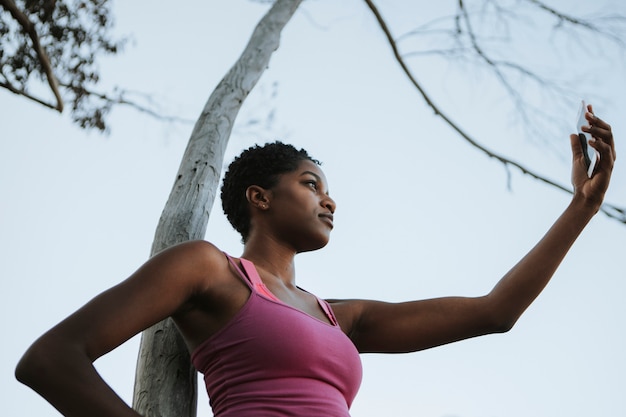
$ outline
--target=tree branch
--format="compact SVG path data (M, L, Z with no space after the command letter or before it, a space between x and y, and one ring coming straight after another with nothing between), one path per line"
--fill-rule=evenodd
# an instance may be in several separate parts
M125 99L123 95L129 92L125 90L120 90L118 96L112 97L105 94L86 89L82 86L80 86L80 91L88 96L92 96L114 105L119 104L128 106L142 113L144 113L158 120L169 122L175 122L187 124L195 123L194 120L182 118L181 117L164 115L153 109L138 103L138 102ZM75 86L61 82L60 86L71 90L76 88ZM148 101L152 101L148 95L143 95Z
M535 124L529 114L528 108L536 115L540 115L544 113L539 109L525 101L523 97L514 86L508 74L512 71L524 78L534 82L542 88L548 89L562 95L566 94L564 89L557 83L539 76L528 68L517 63L506 60L500 60L492 58L481 46L474 30L470 15L465 6L463 0L458 0L458 11L455 21L458 35L466 33L469 40L471 49L475 54L486 66L492 70L496 78L507 93L517 109L518 113L522 120L524 127L536 136L537 132L534 128ZM502 13L499 9L497 13Z
M472 48L477 55L490 67L492 68L497 78L509 94L514 102L517 103L518 108L523 109L523 106L521 106L522 100L518 92L511 86L506 77L500 70L497 62L488 56L480 46L475 35L469 15L464 5L463 0L458 0L458 4L460 12L459 17L457 21L457 25L459 33L462 31L460 25L461 20L465 23L466 31L469 37ZM527 115L523 114L525 121Z
M41 45L38 34L35 27L26 15L21 12L13 0L0 0L0 4L5 8L20 25L28 35L31 40L34 49L36 53L43 72L46 76L49 85L57 101L57 105L52 108L60 112L63 111L64 104L58 88L58 82L53 72L51 64L47 54ZM34 99L26 94L22 94L32 99ZM46 105L37 100L34 100L40 103Z
M58 110L56 106L43 100L31 95L25 91L17 88L8 82L4 82L0 81L0 87L7 89L13 93L27 98L53 110Z
M105 94L88 90L81 86L81 91L85 94L98 98L110 104L119 104L128 106L142 113L144 113L158 120L166 122L172 122L188 124L194 123L194 120L173 116L168 116L148 107L127 99L123 97L125 91L121 92L118 97L111 97ZM13 85L4 77L6 82L0 81L0 88L4 88L15 94L26 98L53 110L58 110L58 107L52 104L30 94L24 90L18 88ZM73 89L72 85L63 83L58 83L61 88Z
M390 45L395 58L413 85L419 92L426 103L434 112L438 116L472 146L483 152L488 156L495 159L504 165L507 170L511 166L516 168L524 174L558 189L566 192L572 195L572 190L543 176L508 158L494 152L481 145L445 114L440 109L429 96L418 82L404 61L399 51L395 41L384 19L374 4L372 0L364 0L376 18ZM626 224L626 209L604 203L600 210L609 217Z
M583 27L595 33L601 34L612 40L621 46L625 46L624 40L619 36L609 30L605 30L601 27L596 25L589 21L576 18L572 16L563 13L547 5L543 2L538 0L526 0L530 3L552 15L560 22L566 22L571 24L571 25ZM613 18L623 20L623 16L613 16Z

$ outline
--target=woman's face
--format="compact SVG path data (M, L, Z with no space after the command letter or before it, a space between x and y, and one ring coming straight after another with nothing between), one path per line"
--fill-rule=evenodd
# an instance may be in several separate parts
M281 175L277 184L269 190L270 194L269 209L267 213L270 217L272 232L280 239L292 245L297 252L301 252L315 250L325 246L329 242L330 233L333 228L333 214L336 207L335 203L329 195L326 177L318 165L310 161L302 161L296 170Z

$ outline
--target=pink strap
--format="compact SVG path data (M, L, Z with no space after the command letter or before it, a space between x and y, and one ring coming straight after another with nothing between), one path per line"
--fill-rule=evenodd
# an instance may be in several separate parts
M247 277L246 273L243 272L240 267L234 260L231 256L224 252L229 262L235 269L243 281L250 287L252 287L252 283L250 279L250 278Z
M338 325L338 323L329 305L326 301L316 297L318 301L319 304L326 314L332 324L336 326Z
M261 279L253 263L243 258L240 258L240 261L245 271L256 291L270 299L277 302L282 303L275 295L270 292Z
M233 265L243 278L247 278L247 281L251 283L255 291L268 298L279 303L285 304L273 294L269 290L265 285L259 275L253 263L243 258L239 258L240 261L245 273L238 266L230 255L226 254L231 264ZM318 303L332 324L337 326L338 324L333 312L329 305L326 301L316 297Z

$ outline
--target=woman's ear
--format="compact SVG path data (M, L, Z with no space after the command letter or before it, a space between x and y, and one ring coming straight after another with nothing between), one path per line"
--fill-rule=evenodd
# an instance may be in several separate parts
M250 185L246 190L246 197L248 201L251 206L261 210L267 210L269 207L269 195L270 191L256 185Z

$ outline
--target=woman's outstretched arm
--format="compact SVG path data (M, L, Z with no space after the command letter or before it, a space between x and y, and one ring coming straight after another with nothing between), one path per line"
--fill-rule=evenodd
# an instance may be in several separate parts
M508 331L547 284L573 243L593 216L598 211L609 183L615 157L614 144L610 126L592 114L590 106L586 116L591 126L589 130L596 140L592 145L601 155L600 161L592 178L588 178L581 146L576 135L570 137L573 155L572 181L574 188L574 195L570 204L546 234L529 253L525 256L498 282L489 294L481 297L450 297L402 303L386 303L374 301L356 300L330 301L344 330L352 339L361 352L403 352L419 350L485 334Z

